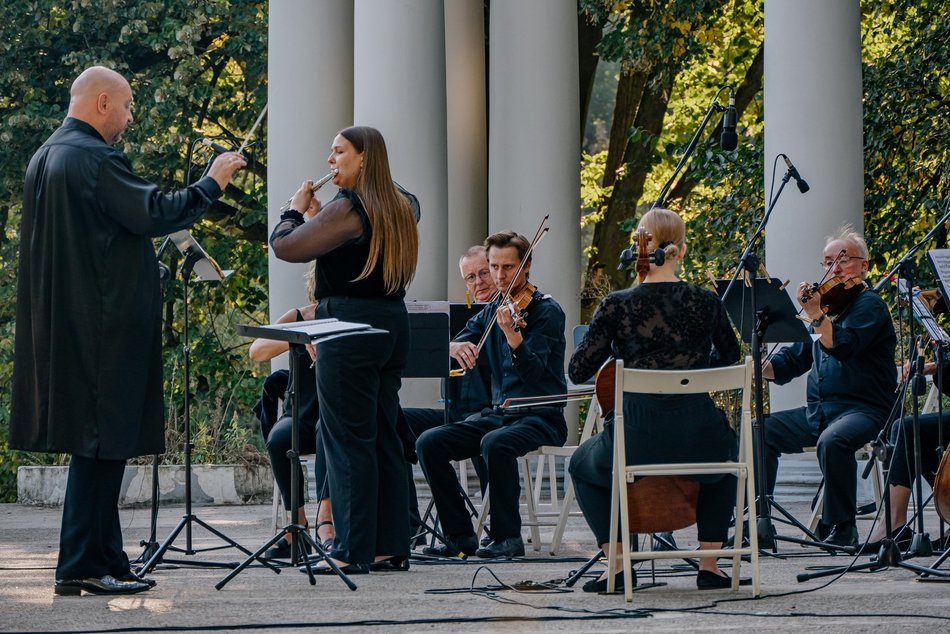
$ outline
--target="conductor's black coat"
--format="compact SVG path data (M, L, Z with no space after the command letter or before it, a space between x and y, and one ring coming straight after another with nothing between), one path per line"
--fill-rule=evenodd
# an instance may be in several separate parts
M207 177L181 191L166 194L147 181L134 175L126 154L109 146L91 125L68 117L31 158L25 178L17 287L17 309L10 446L18 449L72 454L92 458L115 460L164 451L160 314L161 303L158 264L151 238L183 229L199 218L222 192L215 181Z

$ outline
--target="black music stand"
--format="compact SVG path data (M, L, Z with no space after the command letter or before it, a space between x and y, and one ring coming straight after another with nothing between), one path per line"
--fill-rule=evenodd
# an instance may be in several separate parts
M229 581L256 560L265 561L259 557L285 535L291 535L291 564L296 565L302 562L306 569L310 584L314 586L316 582L309 559L300 545L305 542L319 555L350 589L355 591L357 586L328 555L322 544L316 541L299 521L300 500L297 499L300 474L299 426L296 382L301 372L300 364L301 354L291 354L290 383L289 387L291 407L291 449L286 453L291 463L291 522L253 553L248 552L249 556L214 586L220 591ZM285 341L292 347L325 341L344 336L372 334L387 334L387 331L373 328L366 324L339 321L334 318L264 326L254 326L238 325L237 334L248 337ZM280 573L278 568L271 566L274 571Z
M743 341L749 343L756 369L755 380L755 415L753 419L753 432L759 485L765 479L764 450L764 426L761 345L765 343L794 343L811 341L811 336L797 314L783 283L778 279L755 278L750 284L743 283L743 290L748 288L750 292L728 293L733 280L716 280L717 290L731 319L738 330ZM757 501L749 501L758 504L758 527L762 540L761 547L775 549L774 540L778 538L771 524L771 508L777 510L789 522L817 541L821 541L769 495L760 490ZM785 537L780 539L808 545L814 542Z
M485 304L459 304L441 301L437 302L407 302L410 322L411 346L407 365L402 374L403 378L440 378L444 387L443 400L444 423L452 422L450 412L454 392L450 387L449 373L451 360L449 349L451 334L461 331L467 320L484 308ZM433 514L433 499L424 512L419 518L420 530L410 538L412 543L428 534L435 540L446 541L435 524L428 523ZM473 517L477 517L477 512L463 486L460 491ZM414 553L412 557L425 557Z
M189 281L193 272L200 281L223 281L233 271L223 271L214 259L205 252L186 229L172 234L168 237L179 250L183 258L181 273L183 285L183 335L182 342L184 361L184 423L185 437L184 441L185 469L185 513L177 525L137 571L138 575L146 575L160 562L205 567L235 567L235 563L188 560L162 560L169 549L188 555L231 547L236 548L247 554L251 552L195 515L192 506L191 467L193 444L191 440L190 401L190 361L189 316ZM199 549L193 548L192 525L197 524L224 541L225 545ZM187 538L184 549L172 545L183 529ZM157 509L157 474L153 469L153 504ZM153 542L147 546L146 553L154 546Z

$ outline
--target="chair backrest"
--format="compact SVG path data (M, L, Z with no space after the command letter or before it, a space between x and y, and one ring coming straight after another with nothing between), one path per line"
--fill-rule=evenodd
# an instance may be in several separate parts
M623 403L624 393L667 394L689 394L741 390L742 411L740 425L747 427L751 425L750 399L752 376L752 359L747 357L743 364L721 368L697 370L657 370L625 369L622 359L616 362L615 403ZM655 475L641 479L627 487L629 530L635 533L647 533L677 530L695 522L695 507L698 489L694 481L675 475ZM623 407L616 407L614 432L615 436L614 459L615 476L626 469Z

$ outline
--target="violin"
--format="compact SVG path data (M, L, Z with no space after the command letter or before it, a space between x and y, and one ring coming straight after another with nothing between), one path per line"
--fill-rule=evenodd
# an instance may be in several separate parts
M838 316L845 311L854 299L868 287L862 280L855 278L843 279L835 275L822 283L815 283L800 293L799 299L802 304L808 301L817 293L821 296L820 306L822 311L830 317Z
M537 289L536 286L527 281L518 293L510 297L506 305L511 313L516 332L520 330L526 326L525 318L527 308L531 302Z

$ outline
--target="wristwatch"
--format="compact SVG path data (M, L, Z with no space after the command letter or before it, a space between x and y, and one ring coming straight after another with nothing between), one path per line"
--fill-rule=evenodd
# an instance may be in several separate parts
M823 322L826 318L826 315L823 313L820 317L811 321L811 325L813 329L817 329Z

